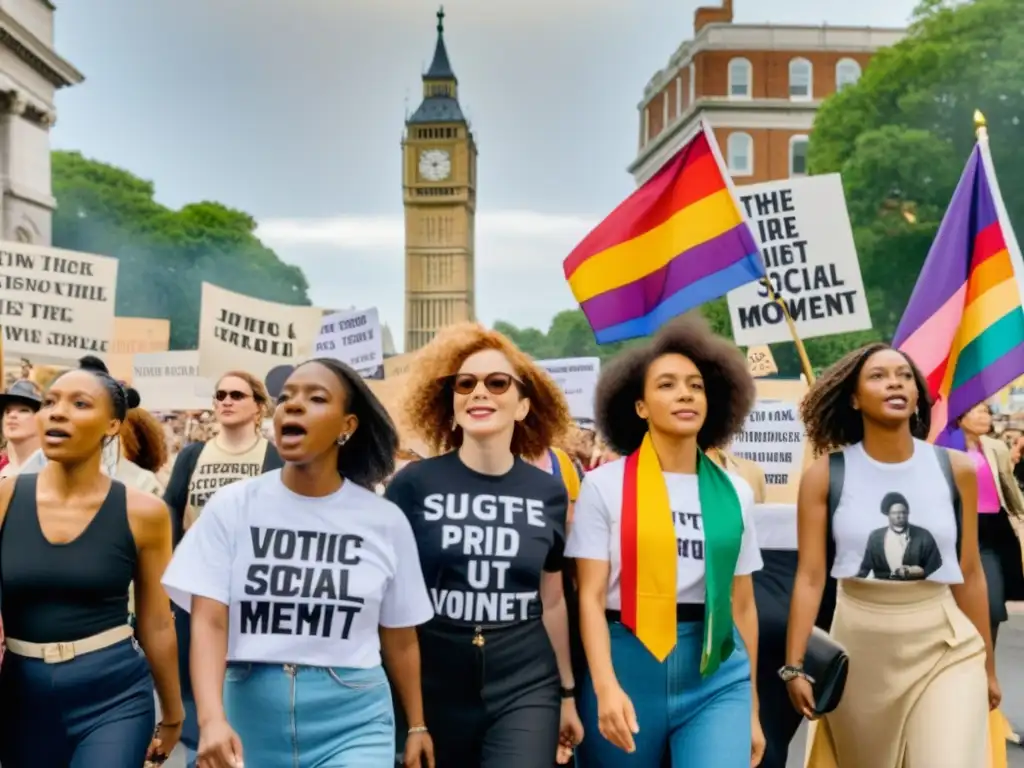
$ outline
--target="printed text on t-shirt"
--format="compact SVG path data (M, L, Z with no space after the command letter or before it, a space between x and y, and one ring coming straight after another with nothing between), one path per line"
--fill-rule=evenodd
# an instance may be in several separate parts
M685 559L704 560L704 542L702 530L702 517L700 513L672 512L677 522L677 553L679 559ZM680 528L701 532L701 536L697 538L683 538L679 533Z
M363 610L364 598L351 595L349 588L352 569L360 566L363 537L357 535L271 528L250 527L253 562L248 567L244 594L255 599L240 601L240 630L242 634L335 637L348 640L354 618Z
M522 524L542 529L547 526L544 501L503 495L450 493L429 495L424 500L424 522L442 523L441 550L456 548L461 555L468 558L466 578L470 590L429 588L436 613L454 620L485 623L510 623L529 619L529 606L537 597L537 591L512 591L507 589L507 578L513 560L520 553Z

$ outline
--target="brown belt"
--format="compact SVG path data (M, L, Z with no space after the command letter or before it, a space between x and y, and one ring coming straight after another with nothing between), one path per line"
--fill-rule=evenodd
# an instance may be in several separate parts
M8 637L5 641L6 649L16 655L28 658L43 660L47 664L63 663L82 655L105 649L133 636L135 630L129 625L125 624L83 639L68 642L46 643L36 643L23 641Z

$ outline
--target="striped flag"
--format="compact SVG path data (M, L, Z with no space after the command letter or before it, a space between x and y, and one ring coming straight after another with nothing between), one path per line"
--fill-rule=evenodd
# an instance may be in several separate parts
M571 289L595 333L598 343L608 343L650 335L667 321L744 284L764 278L765 270L758 246L737 205L711 130L703 122L698 133L651 179L624 201L571 252L564 262L564 272Z
M1002 201L986 137L983 131L967 164L921 272L894 339L894 345L914 360L927 378L933 402L931 440L948 445L958 445L956 423L969 409L988 399L1024 373L1024 313L1020 279L1024 278L1024 262Z

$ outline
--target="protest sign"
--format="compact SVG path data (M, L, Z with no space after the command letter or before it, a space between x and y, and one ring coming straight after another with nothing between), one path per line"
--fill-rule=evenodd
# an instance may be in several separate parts
M737 190L740 203L760 244L769 280L777 293L786 303L801 339L805 339L871 328L871 320L839 173L745 186ZM767 287L756 281L729 292L727 299L736 343L745 346L793 341L782 308L770 298Z
M594 420L594 396L600 371L600 359L596 357L582 357L550 360L539 360L535 362L548 373L562 389L568 402L571 416L577 420Z
M132 386L140 393L142 407L152 411L193 410L207 410L212 408L213 382L199 375L199 352L195 350L182 351L168 351L152 353L140 353L133 356Z
M4 335L4 353L9 356L24 356L36 363L73 363L86 354L103 356L108 353L114 330L114 311L118 261L113 258L24 243L2 242L0 246L0 320Z
M261 379L275 366L301 362L313 356L314 343L321 327L322 310L316 307L279 304L236 293L204 282L202 286L202 300L199 330L199 367L201 376L215 379L228 370L244 370Z
M383 359L384 379L394 378L408 373L415 359L415 353L403 353L405 354L396 355Z
M133 356L137 354L167 351L169 347L170 335L170 321L165 319L126 317L114 317L114 331L109 353L104 358L110 372L115 379L131 383L133 372Z
M747 360L750 373L755 378L773 375L779 373L773 356L769 347L763 346L750 347L747 351Z
M383 350L383 342L378 313L376 307L367 310L338 312L324 317L315 344L314 356L333 358L345 363L365 378L383 378L383 371L377 376L378 370L384 365Z
M727 450L734 455L755 462L765 474L767 490L766 503L795 503L802 471L813 458L807 446L804 428L799 416L799 405L807 390L806 385L798 380L762 380L757 380L758 399L741 432L736 436Z
M404 410L405 399L408 395L408 383L404 374L393 377L387 377L381 380L370 380L366 382L369 388L389 413L395 425L399 435L399 445L400 449L413 451L424 458L433 454L419 436L406 417Z

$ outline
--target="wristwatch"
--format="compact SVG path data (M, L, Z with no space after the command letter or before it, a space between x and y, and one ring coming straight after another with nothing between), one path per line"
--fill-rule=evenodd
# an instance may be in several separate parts
M798 678L803 678L813 683L813 681L806 673L802 667L790 665L783 665L778 671L778 675L783 682L786 683Z
M573 699L575 696L575 687L560 687L560 695L562 699Z

